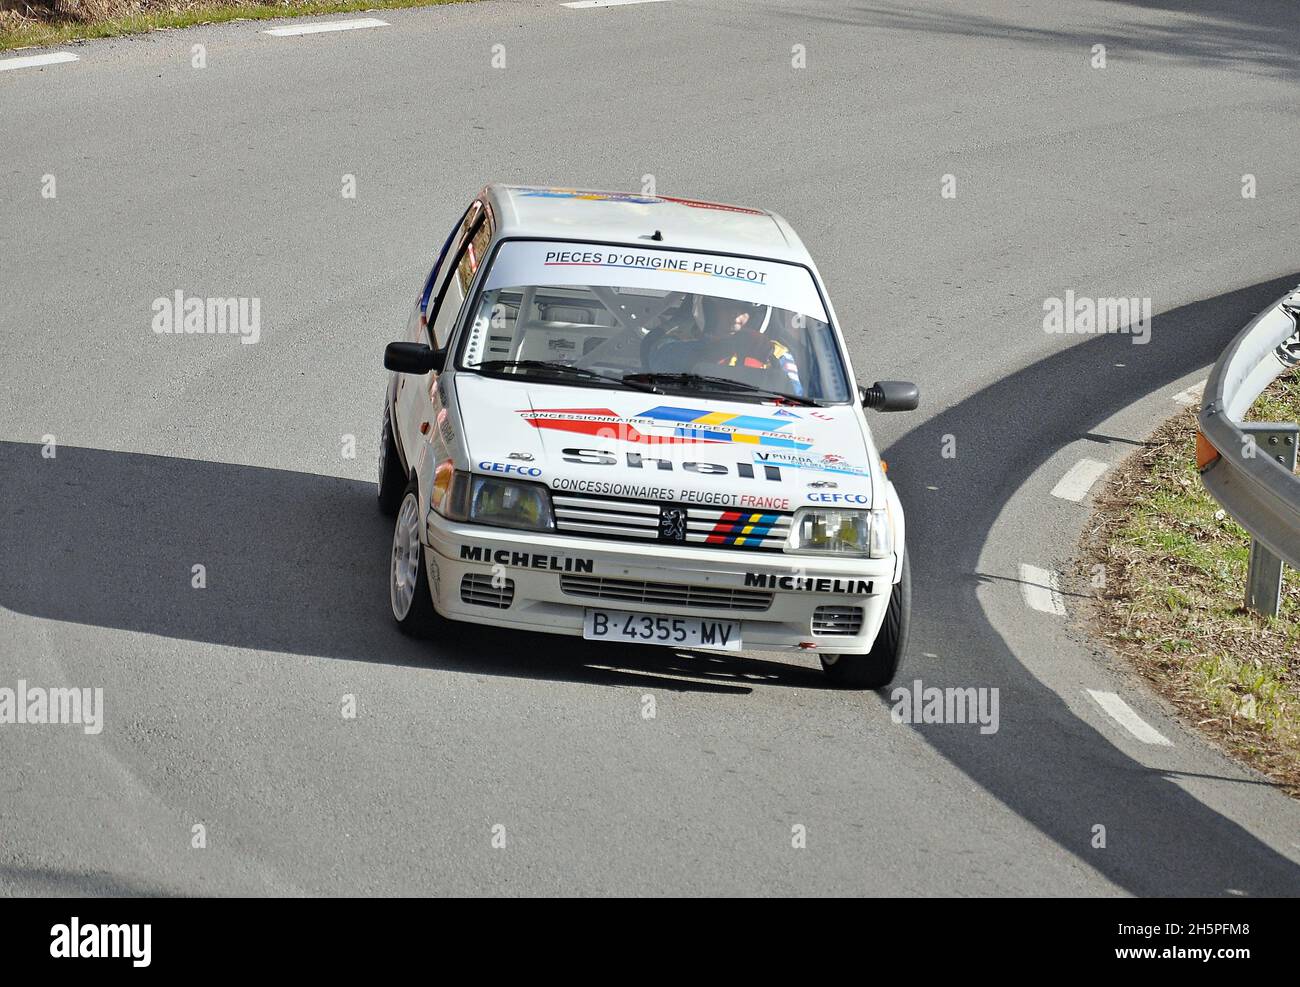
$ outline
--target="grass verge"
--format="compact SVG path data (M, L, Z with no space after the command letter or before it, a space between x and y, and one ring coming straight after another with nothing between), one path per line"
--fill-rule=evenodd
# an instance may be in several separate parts
M1092 621L1102 636L1189 719L1223 747L1278 782L1292 797L1300 797L1300 573L1285 572L1282 609L1277 619L1268 619L1245 609L1243 603L1250 536L1223 511L1202 485L1195 464L1196 411L1190 410L1164 424L1141 449L1116 468L1095 504L1095 513L1084 536L1078 577L1093 587ZM1250 418L1291 423L1300 420L1300 378L1277 381L1256 405Z
M105 2L96 7L73 2L58 4L67 12L14 0L3 0L7 5L0 9L0 51L26 47L48 46L89 39L240 20L263 20L325 14L438 5L467 0L286 0L278 3L198 0L138 0L128 3Z

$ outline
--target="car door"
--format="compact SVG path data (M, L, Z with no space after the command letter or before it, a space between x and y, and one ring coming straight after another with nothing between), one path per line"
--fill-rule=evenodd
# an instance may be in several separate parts
M424 342L437 350L445 350L465 302L470 283L485 252L486 242L490 235L481 201L475 201L467 211L451 238L442 258L427 281L413 331L414 341ZM427 442L434 437L430 433L441 404L437 373L421 375L400 374L396 399L401 439L412 465L416 467Z

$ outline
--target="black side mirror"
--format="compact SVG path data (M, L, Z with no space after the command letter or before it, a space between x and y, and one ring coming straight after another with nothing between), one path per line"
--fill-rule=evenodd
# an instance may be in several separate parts
M409 342L392 342L385 348L384 365L387 369L401 373L422 374L433 372L442 372L446 361L445 351L435 351L426 344Z
M859 394L863 406L883 412L906 411L915 410L919 404L919 389L915 383L903 381L878 381L870 387L859 387Z

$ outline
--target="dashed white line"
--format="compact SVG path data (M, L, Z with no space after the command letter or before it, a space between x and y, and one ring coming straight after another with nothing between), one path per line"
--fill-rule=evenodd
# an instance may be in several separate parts
M1087 689L1088 694L1100 705L1102 709L1140 741L1147 744L1159 746L1173 746L1172 742L1148 724L1120 697L1116 693Z
M1098 479L1108 470L1108 464L1088 458L1084 458L1075 464L1062 478L1051 491L1052 496L1074 502L1082 502Z
M1207 381L1203 380L1180 392L1172 396L1172 400L1180 404L1187 406L1195 406L1200 404Z
M374 18L363 18L351 20L309 24L275 28L266 30L261 33L278 37L292 36L390 26L387 22Z
M0 71L11 70L76 61L80 60L78 56L69 52L53 52L39 55L8 58L0 60Z
M1020 564L1019 569L1021 591L1027 605L1034 610L1058 616L1066 616L1066 610L1059 589L1058 577L1055 573L1035 566Z
M636 4L662 2L667 0L571 0L571 2L563 2L562 6L572 9L585 9Z

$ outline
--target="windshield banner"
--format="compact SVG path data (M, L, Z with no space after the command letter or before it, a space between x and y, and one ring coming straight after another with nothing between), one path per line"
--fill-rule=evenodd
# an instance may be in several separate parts
M500 247L485 286L486 290L531 286L612 286L722 296L803 314L824 323L829 321L809 271L797 265L717 254L547 241L508 241Z

